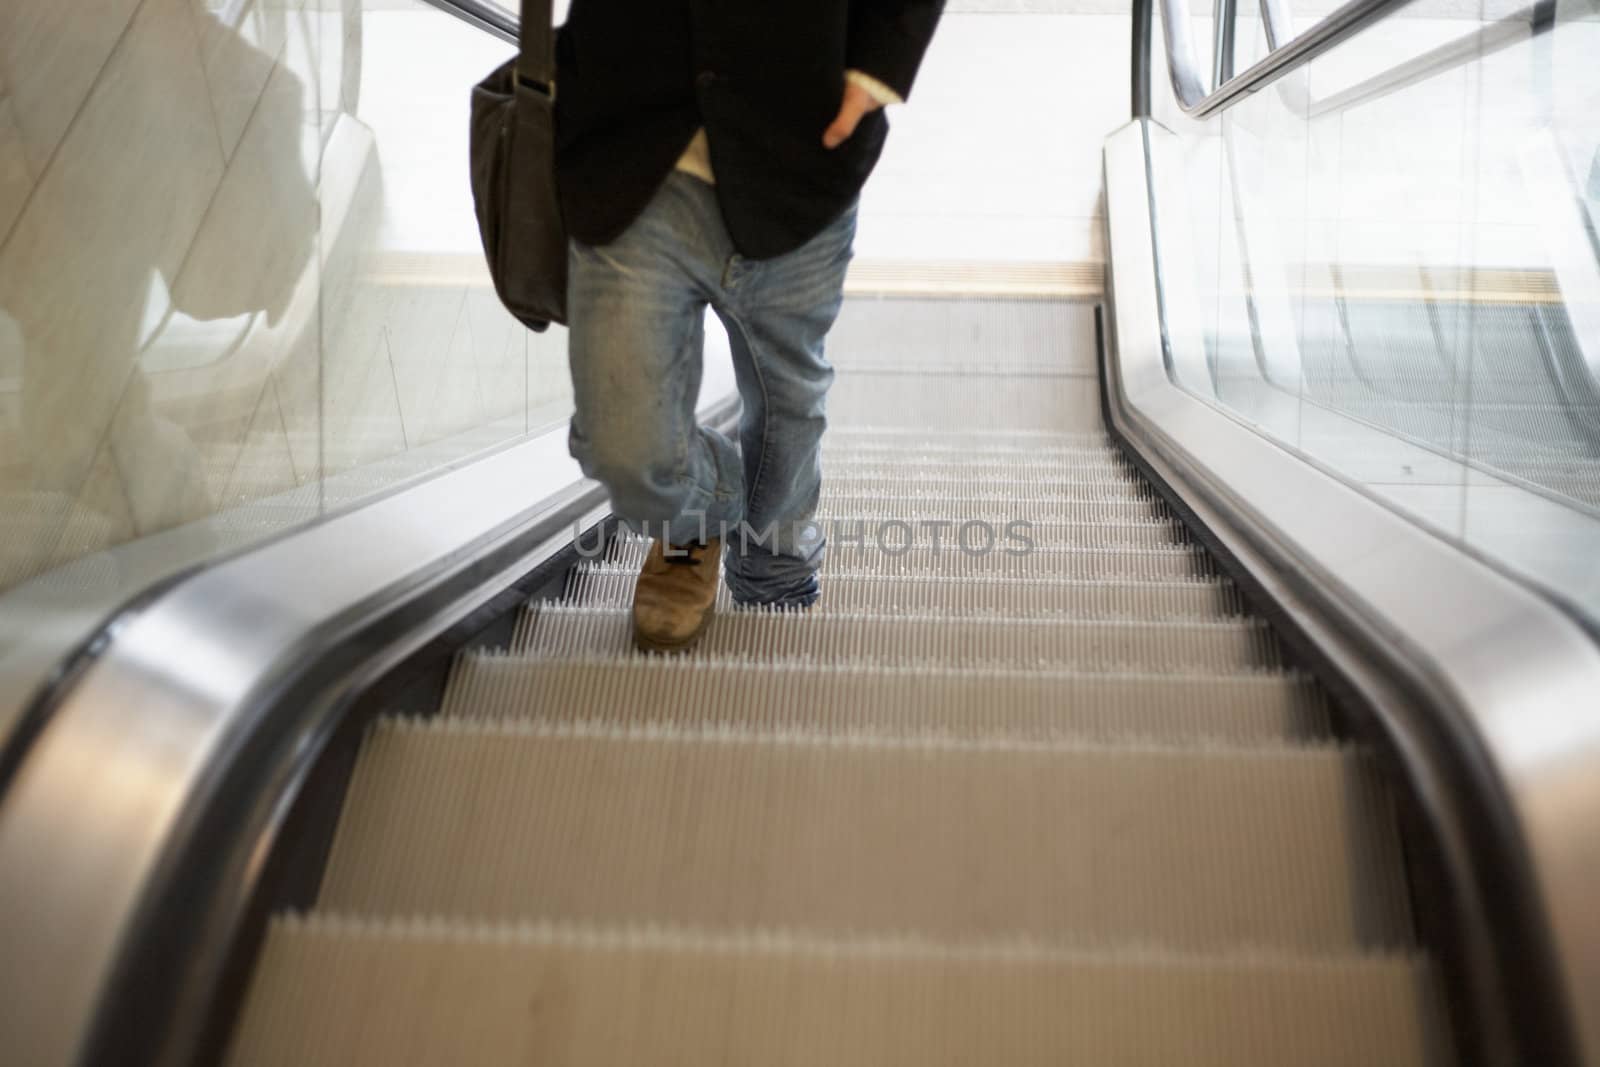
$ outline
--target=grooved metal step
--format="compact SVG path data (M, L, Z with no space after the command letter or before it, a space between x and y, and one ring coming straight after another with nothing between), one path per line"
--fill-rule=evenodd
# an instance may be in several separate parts
M1090 450L1099 451L1116 445L1101 425L1088 430L1067 433L1038 430L995 429L987 430L964 429L958 426L941 427L937 433L930 433L926 427L876 425L869 422L846 424L835 418L831 420L823 444L824 450L847 449L862 446L898 449L910 454L951 454L1038 455Z
M490 919L556 918L603 923L656 922L726 929L772 926L839 934L903 930L937 938L1026 936L1079 945L1338 949L1403 945L1410 926L1387 801L1366 758L1342 749L1140 749L1037 743L727 729L389 719L370 732L347 796L317 903L321 909L393 916L441 914Z
M1099 436L1063 439L1056 441L972 443L961 445L923 439L905 439L905 435L876 435L865 432L829 431L821 450L823 463L863 461L964 464L992 464L1014 461L1025 464L1090 462L1123 457L1122 452L1108 439Z
M823 457L823 479L893 476L925 480L966 479L977 478L1007 482L1077 478L1125 480L1136 477L1135 469L1117 453L1107 455L1037 458L1010 457L996 460L969 458L963 462L943 457L933 458L895 457L886 454L843 457Z
M1182 674L1278 669L1285 665L1276 639L1265 623L1253 619L1167 622L1091 621L1052 615L978 616L954 619L932 614L840 614L744 609L717 614L710 622L696 648L708 654L795 655L827 662L937 663L968 666L1003 665ZM632 617L628 608L549 603L528 609L513 641L512 651L564 655L627 650L632 644Z
M932 575L888 576L872 572L851 572L827 569L823 597L811 611L821 614L860 613L888 614L915 613L956 616L1054 613L1081 619L1170 620L1212 620L1245 614L1245 604L1237 589L1226 579L1196 579L1156 582L1075 581L997 576L952 578ZM593 607L622 607L631 605L638 574L636 568L608 563L580 563L568 580L566 601ZM718 611L734 608L725 585L718 588Z
M510 1062L569 1067L642 1063L690 1067L706 1064L814 1064L895 1067L1053 1067L1065 1063L1151 1067L1239 1067L1251 1063L1311 1067L1433 1067L1444 1062L1445 1037L1428 964L1413 954L1184 956L1170 953L1099 954L1014 945L948 947L886 938L861 944L764 931L717 936L655 928L597 929L547 923L498 927L446 922L287 918L273 922L230 1062L237 1067L501 1067Z
M959 495L910 495L901 493L849 492L830 489L825 484L818 515L845 514L870 518L897 518L915 523L944 520L960 523L983 520L1001 529L1014 520L1023 519L1031 524L1058 521L1086 523L1144 523L1173 520L1168 506L1151 492L1109 499L1095 494L1075 493L1048 497L1020 498L1010 493L969 491Z
M1081 468L1037 473L1037 477L1022 471L1011 477L991 476L980 479L989 490L1017 494L1019 507L1024 507L1028 496L1046 496L1088 488L1097 493L1127 498L1146 491L1146 487L1133 472ZM870 492L895 492L905 494L947 495L971 490L975 477L942 473L924 474L914 469L880 469L876 471L847 471L829 476L824 480L833 492L853 493Z
M900 373L851 370L842 365L827 402L829 420L839 425L864 424L884 428L906 428L924 435L947 428L983 431L1103 431L1099 385L1095 378L1046 375L989 376L979 373Z
M1104 741L1286 743L1328 739L1328 707L1322 690L1306 677L1289 673L1202 676L1098 675L1058 670L881 666L832 667L801 658L732 656L648 657L629 654L555 658L492 653L463 656L452 670L440 713L446 717L485 720L525 720L558 723L587 719L621 725L664 724L682 728L889 734L905 738L928 738Z
M1155 520L1116 522L1029 519L1024 525L1011 526L1009 521L975 519L971 517L902 519L880 515L859 514L832 507L820 509L813 521L835 542L860 537L895 545L921 540L931 549L976 553L1002 549L1014 541L1020 548L1024 535L1027 542L1038 547L1141 548L1161 548L1189 543L1185 530L1170 520Z
M1158 581L1218 577L1218 572L1211 558L1199 546L1180 545L1152 548L1101 549L1044 545L1022 552L1021 543L1001 539L994 550L974 555L945 544L934 553L929 533L912 528L912 539L904 542L905 532L898 528L865 530L862 543L852 543L839 536L831 539L827 547L822 581L831 570L870 571L888 576L919 574L955 577L985 575L1037 576L1061 579ZM642 537L618 537L602 554L606 561L639 569L650 545Z

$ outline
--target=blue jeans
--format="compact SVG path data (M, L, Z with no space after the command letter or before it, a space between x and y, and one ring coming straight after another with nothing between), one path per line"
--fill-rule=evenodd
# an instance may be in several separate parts
M615 513L634 529L679 545L722 535L729 592L737 602L805 607L817 600L825 539L814 517L820 490L820 443L825 427L825 397L834 372L824 357L824 340L841 307L844 273L852 254L856 209L854 205L802 248L767 260L748 260L736 252L723 224L714 187L675 170L624 234L603 247L571 242L569 258L569 356L576 405L568 445L586 474L608 488ZM743 408L737 443L694 420L701 375L705 309L709 306L727 328Z

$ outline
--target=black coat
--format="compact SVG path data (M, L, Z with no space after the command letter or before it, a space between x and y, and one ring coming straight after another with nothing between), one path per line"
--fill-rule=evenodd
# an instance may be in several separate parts
M850 140L829 151L821 138L840 108L846 69L859 69L907 96L942 9L943 0L575 0L557 37L556 166L562 209L570 234L587 244L605 244L626 230L674 166L698 127L706 127L722 213L736 248L749 258L768 258L796 249L838 216L858 193L881 153L889 123L881 110L865 117Z

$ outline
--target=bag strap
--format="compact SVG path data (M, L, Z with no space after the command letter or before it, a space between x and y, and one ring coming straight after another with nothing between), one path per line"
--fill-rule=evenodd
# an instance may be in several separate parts
M519 36L519 55L516 68L519 79L533 83L549 92L555 77L553 52L554 36L552 24L552 0L522 0Z

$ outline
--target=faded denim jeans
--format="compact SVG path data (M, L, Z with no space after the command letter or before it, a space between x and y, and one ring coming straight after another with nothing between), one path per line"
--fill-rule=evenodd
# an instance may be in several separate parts
M820 490L820 443L825 427L825 398L834 373L824 357L824 339L840 311L844 273L851 257L857 209L854 205L802 248L778 257L754 261L737 254L723 224L714 187L675 170L640 215L618 239L601 247L571 242L569 278L569 357L576 401L568 445L586 473L608 488L614 511L635 530L680 544L722 535L726 577L732 597L741 603L806 606L817 600L825 539L814 517ZM727 328L742 407L738 444L716 431L696 424L694 410L701 382L704 311L709 306Z

